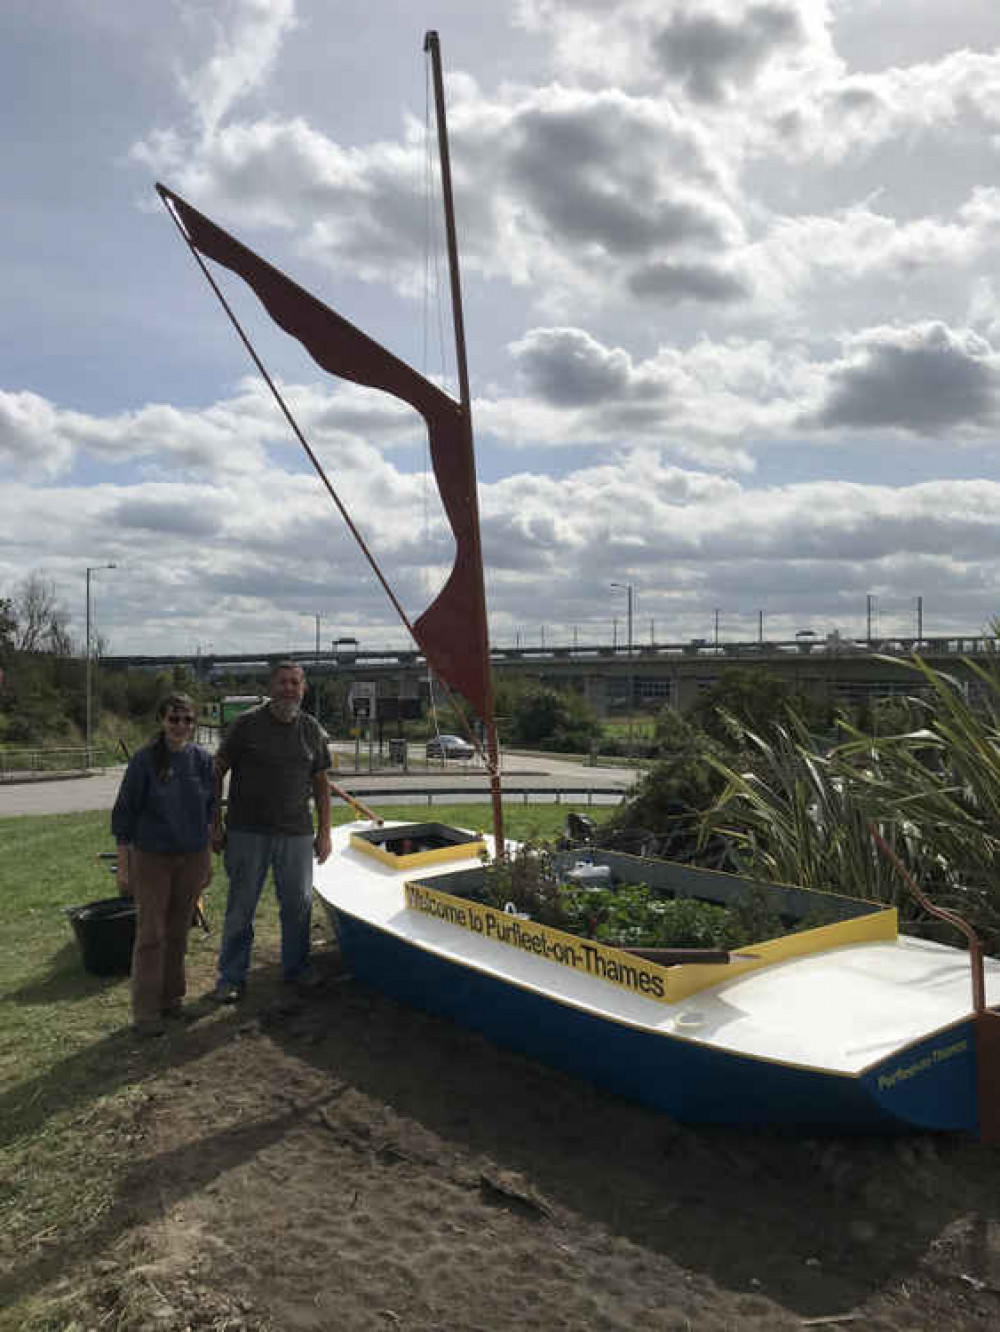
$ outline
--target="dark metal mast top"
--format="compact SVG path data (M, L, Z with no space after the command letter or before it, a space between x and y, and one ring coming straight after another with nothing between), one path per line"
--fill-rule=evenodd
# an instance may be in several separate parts
M436 116L449 266L457 365L461 406L471 422L471 407L456 229L440 48L438 33L431 29L425 34L424 51L430 55L433 74Z

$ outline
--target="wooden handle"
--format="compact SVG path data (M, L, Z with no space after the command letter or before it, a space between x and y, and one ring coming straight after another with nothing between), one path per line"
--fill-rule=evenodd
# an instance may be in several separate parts
M356 798L332 781L329 784L333 793L340 797L353 809L381 827L383 820Z

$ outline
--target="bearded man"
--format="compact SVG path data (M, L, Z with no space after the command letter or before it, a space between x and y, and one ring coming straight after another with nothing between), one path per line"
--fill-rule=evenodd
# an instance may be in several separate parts
M315 985L318 979L309 961L313 858L322 864L331 853L331 795L328 772L331 765L328 738L317 720L302 710L306 679L300 665L282 660L270 670L270 700L238 716L226 733L215 757L216 815L212 830L213 851L223 851L229 887L214 996L219 1002L234 1003L243 997L250 961L256 910L268 871L273 871L281 925L281 963L285 982L301 986ZM224 778L230 774L225 836L220 816ZM314 830L310 798L315 808L316 826Z

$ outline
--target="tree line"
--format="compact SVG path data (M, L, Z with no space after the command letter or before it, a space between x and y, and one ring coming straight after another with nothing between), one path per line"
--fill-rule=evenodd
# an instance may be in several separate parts
M74 650L68 628L70 615L59 602L56 585L35 571L22 579L8 596L0 598L0 653L36 653L45 652L60 656L68 656Z
M7 595L0 597L0 747L36 748L69 747L83 742L86 723L86 673L85 644L75 642L69 630L71 617L59 599L55 583L34 571L19 581ZM184 669L152 675L136 672L99 670L92 680L92 692L99 716L102 710L113 718L114 737L108 736L111 746L134 744L151 727L157 701L172 687L191 684ZM90 645L99 658L102 641L97 637Z

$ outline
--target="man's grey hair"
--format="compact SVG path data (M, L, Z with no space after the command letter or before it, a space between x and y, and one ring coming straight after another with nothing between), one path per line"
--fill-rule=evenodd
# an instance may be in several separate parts
M269 674L269 678L272 682L278 673L283 670L292 670L300 673L304 679L305 673L303 667L298 663L291 660L282 660L271 665Z

